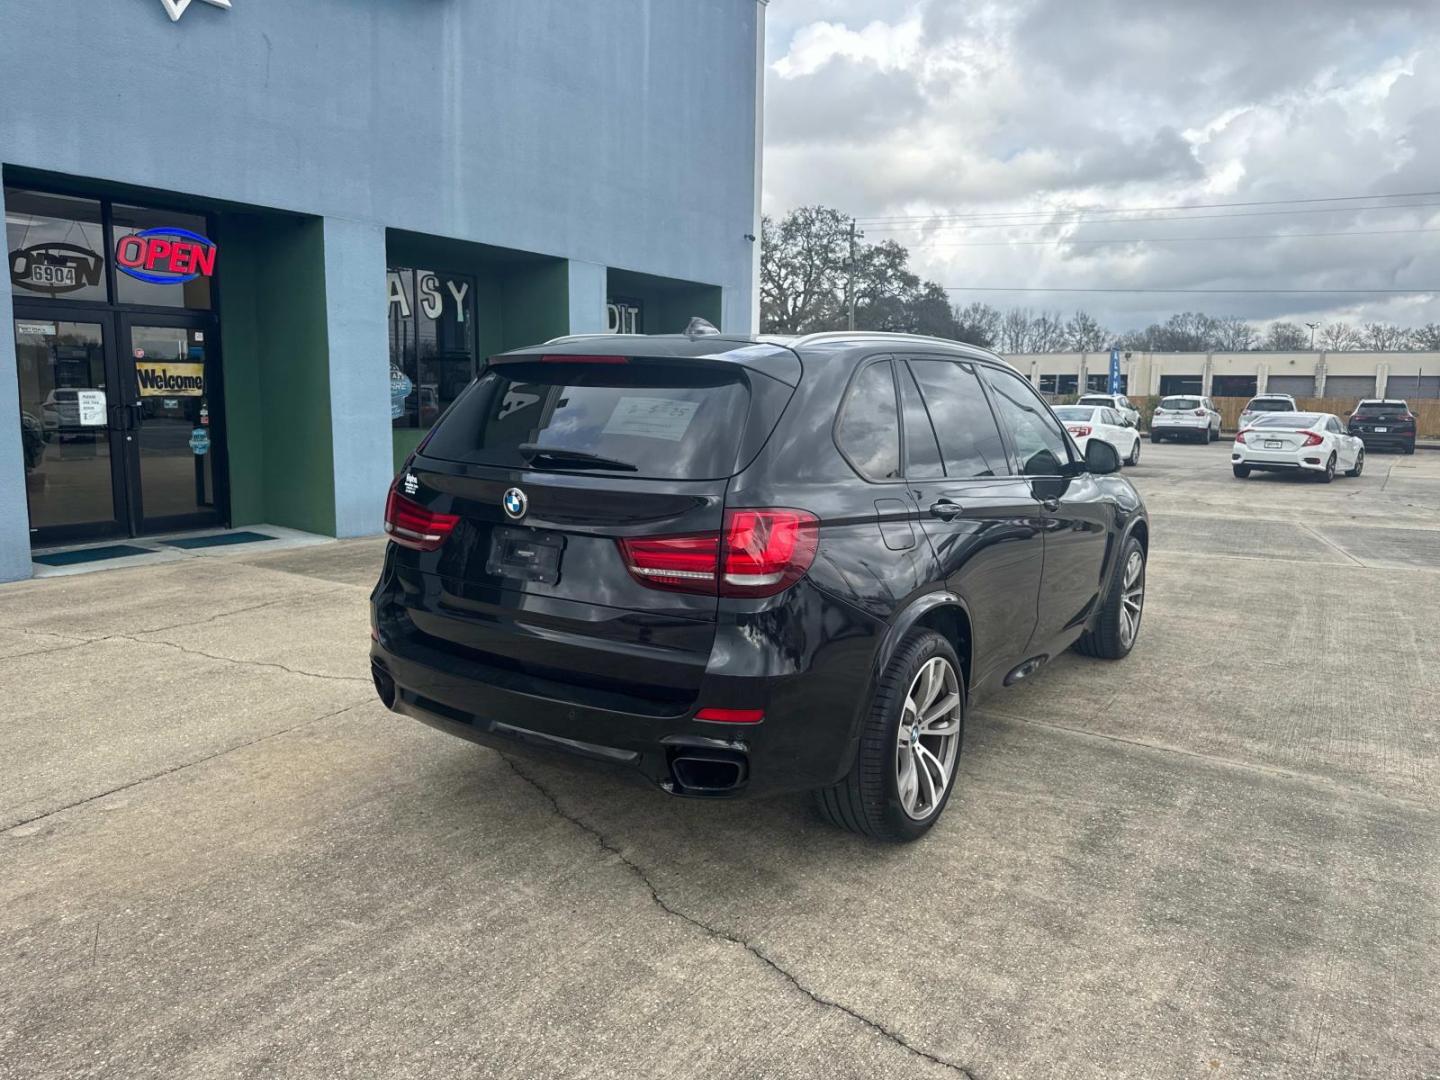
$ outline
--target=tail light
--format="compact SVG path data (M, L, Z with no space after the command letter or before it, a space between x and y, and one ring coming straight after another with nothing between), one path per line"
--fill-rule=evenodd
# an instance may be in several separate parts
M779 508L728 510L722 532L655 538L621 538L617 542L628 570L635 579L648 587L724 597L763 597L778 594L804 575L813 561L818 541L818 518L805 511Z
M396 544L419 551L436 551L442 546L459 521L458 515L436 513L401 495L393 486L387 499L384 526L386 532Z
M1400 418L1401 422L1408 423L1414 423L1417 419L1415 415L1407 412Z
M1084 425L1066 425L1071 434L1077 437L1088 437L1092 431L1091 427Z
M1205 409L1196 409L1192 414L1198 417L1202 417L1206 415Z
M1306 447L1320 445L1323 441L1323 436L1317 433L1312 432L1308 432L1301 446Z
M1247 442L1246 437L1253 429L1245 428L1239 431L1238 431L1235 437L1235 441L1243 444Z
M757 724L763 721L764 717L763 709L739 709L706 707L699 710L696 714L695 719L705 721L738 724Z

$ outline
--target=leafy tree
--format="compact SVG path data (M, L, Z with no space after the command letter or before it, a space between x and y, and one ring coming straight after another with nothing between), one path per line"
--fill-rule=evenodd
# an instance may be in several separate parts
M762 219L761 288L762 330L772 333L798 333L828 328L838 311L844 285L844 261L847 256L850 219L833 209L813 205L794 210L777 223L767 216Z
M1000 333L1001 313L991 305L980 302L973 302L954 312L957 325L956 338L961 341L992 349L998 342Z
M1271 325L1265 337L1265 348L1272 351L1302 351L1308 348L1309 338L1306 329L1294 323L1281 321Z

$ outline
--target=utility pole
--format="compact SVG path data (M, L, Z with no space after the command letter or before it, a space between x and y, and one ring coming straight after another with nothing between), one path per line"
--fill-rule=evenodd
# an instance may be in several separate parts
M856 328L856 317L855 272L856 258L855 254L857 234L855 221L852 217L848 233L848 257L846 262L847 274L847 328L852 331Z
M1314 352L1314 345L1316 329L1320 325L1319 323L1307 322L1305 325L1309 327L1310 331L1310 351Z

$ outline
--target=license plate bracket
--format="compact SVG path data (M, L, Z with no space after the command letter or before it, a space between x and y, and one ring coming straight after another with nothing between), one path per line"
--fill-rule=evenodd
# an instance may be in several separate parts
M486 569L490 575L552 585L558 583L565 538L562 534L528 529L497 527L493 530Z
M1282 449L1282 442L1279 440L1265 440L1265 449Z
M1378 426L1374 428L1374 433L1388 433L1388 427Z

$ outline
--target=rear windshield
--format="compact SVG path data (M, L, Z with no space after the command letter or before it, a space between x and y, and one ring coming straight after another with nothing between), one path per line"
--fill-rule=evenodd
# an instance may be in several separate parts
M1280 399L1254 399L1246 407L1245 411L1250 413L1265 412L1294 412L1294 403Z
M1408 412L1408 405L1403 402L1368 402L1358 405L1356 412L1363 415L1401 415Z
M1114 399L1107 396L1085 396L1078 399L1079 404L1088 404L1094 406L1112 407L1114 404Z
M1094 406L1061 406L1054 409L1056 416L1063 421L1071 422L1078 421L1090 421L1094 412Z
M678 361L673 363L624 363L614 364L510 363L488 369L462 395L440 421L423 451L426 457L502 467L632 475L643 478L714 479L735 473L752 410L751 382L740 369ZM763 398L784 391L778 408L771 408L761 438L767 435L790 389L760 374L754 376Z
M1262 416L1255 420L1252 426L1296 430L1307 428L1313 425L1319 418L1318 414L1291 413Z
M1160 402L1158 408L1166 410L1193 410L1201 407L1200 399L1191 397L1165 397Z

